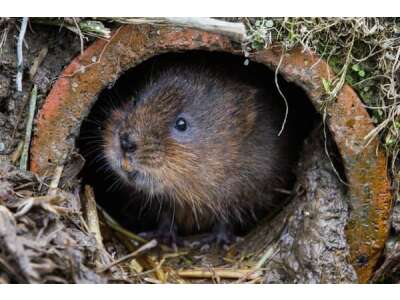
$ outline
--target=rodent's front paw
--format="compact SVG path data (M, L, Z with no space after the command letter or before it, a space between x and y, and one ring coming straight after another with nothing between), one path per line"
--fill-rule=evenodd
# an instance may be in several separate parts
M214 226L212 231L204 237L199 239L195 243L191 243L193 247L200 247L201 250L204 251L208 250L213 243L220 247L226 249L230 245L238 241L240 238L235 235L230 225L219 223Z
M170 247L175 251L177 251L178 246L183 246L183 240L177 235L177 231L173 228L168 229L164 228L159 228L157 229L152 231L148 231L140 233L139 235L148 240L155 239L161 244L163 244Z

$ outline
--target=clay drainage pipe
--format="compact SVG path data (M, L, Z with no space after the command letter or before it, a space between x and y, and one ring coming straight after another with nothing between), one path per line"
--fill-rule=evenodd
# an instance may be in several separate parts
M74 148L81 123L88 114L102 89L118 78L121 73L156 55L168 52L196 50L220 51L242 55L241 45L222 35L191 29L171 27L155 27L148 25L127 25L118 29L110 40L98 40L89 47L64 70L52 89L39 113L30 155L30 169L39 174L51 173L53 167L64 163L64 159ZM356 94L350 86L345 85L332 103L327 107L328 125L342 157L349 185L351 212L346 233L350 251L350 260L357 272L360 282L367 282L371 276L388 235L391 200L385 157L379 146L379 141L375 139L365 147L364 137L373 129L373 123ZM314 54L295 49L282 55L282 49L277 45L250 54L249 59L266 65L274 70L279 66L279 72L287 81L292 82L303 88L318 111L322 110L321 104L324 94L322 79L329 79L333 74L325 61L321 60Z

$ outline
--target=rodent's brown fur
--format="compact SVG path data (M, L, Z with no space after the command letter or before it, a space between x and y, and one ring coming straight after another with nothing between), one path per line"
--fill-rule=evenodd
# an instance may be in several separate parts
M177 62L152 77L151 81L138 92L135 101L131 101L114 110L107 122L103 133L104 143L104 152L107 162L132 190L144 194L146 198L156 199L168 204L172 217L181 232L192 233L201 230L209 230L217 221L233 224L244 223L257 218L265 211L274 206L279 205L280 198L275 190L287 187L292 175L291 170L300 142L296 135L290 116L282 134L278 136L285 114L285 103L270 83L266 88L223 70L219 66L191 63L190 65ZM179 113L187 116L193 129L191 136L181 139L175 137L171 129ZM132 154L122 153L119 137L123 133L129 134L137 144L137 150Z

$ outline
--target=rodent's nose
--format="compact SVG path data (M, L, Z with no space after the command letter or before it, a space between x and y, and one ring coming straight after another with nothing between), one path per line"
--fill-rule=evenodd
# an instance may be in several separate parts
M120 136L120 141L121 149L126 152L130 152L132 153L136 151L137 147L137 145L133 139L130 135L125 133Z

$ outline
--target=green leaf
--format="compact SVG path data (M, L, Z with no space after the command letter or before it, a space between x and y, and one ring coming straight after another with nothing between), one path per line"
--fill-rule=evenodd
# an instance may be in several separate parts
M324 78L322 78L322 83L325 91L328 95L331 91L331 87L332 85L331 81Z
M352 70L356 72L357 72L361 69L360 68L358 64L356 64L352 66Z

